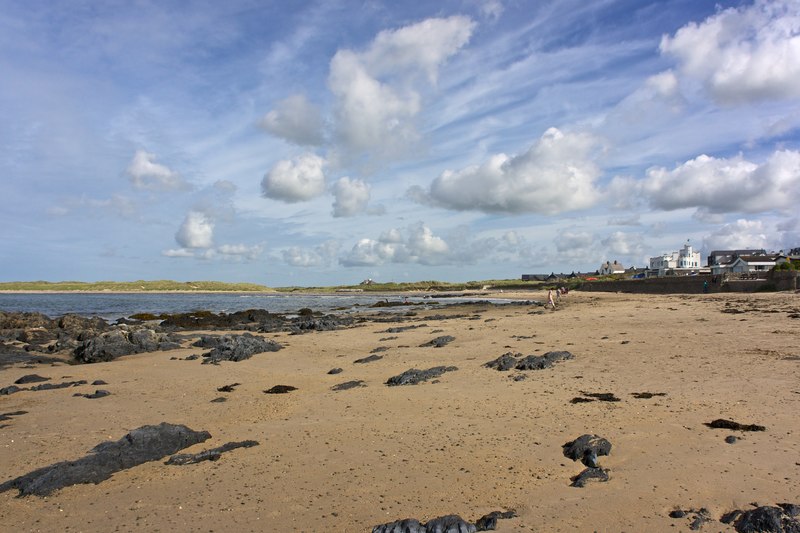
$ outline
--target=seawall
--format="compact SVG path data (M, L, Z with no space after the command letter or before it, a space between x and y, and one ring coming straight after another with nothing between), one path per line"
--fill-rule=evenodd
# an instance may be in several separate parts
M700 294L704 292L704 282L708 283L708 293L729 292L769 292L774 291L797 290L798 286L798 272L794 271L768 273L768 279L748 280L731 280L721 283L721 277L708 275L616 280L588 282L581 284L577 289L588 292L621 292L645 294Z

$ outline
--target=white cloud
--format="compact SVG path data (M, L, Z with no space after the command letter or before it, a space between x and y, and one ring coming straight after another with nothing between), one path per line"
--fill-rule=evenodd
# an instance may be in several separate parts
M676 58L682 74L701 81L716 101L727 103L739 103L769 99L800 98L800 4L795 0L757 0L753 5L722 10L698 24L693 22L682 27L672 36L664 35L659 48L662 53Z
M446 264L454 260L450 255L450 246L441 238L434 235L430 228L422 223L418 223L407 228L405 232L398 229L392 229L384 233L376 240L366 238L358 241L347 255L340 260L341 264L348 266L374 266L389 263L415 263L427 265L435 265Z
M207 249L213 247L213 235L214 223L206 214L196 211L190 211L184 220L175 236L176 241L181 247L191 249L200 248Z
M333 206L333 217L344 217L353 216L365 211L370 198L370 186L362 180L346 177L342 177L333 186L334 201Z
M299 145L306 145L317 146L323 143L323 122L321 113L318 107L308 101L303 94L295 94L279 102L274 109L267 113L260 121L260 126L272 134Z
M178 173L161 164L155 162L156 156L143 150L137 150L126 171L134 187L140 189L161 191L188 190L192 188Z
M287 249L282 252L283 260L288 264L295 267L301 267L305 268L312 267L329 266L334 260L339 250L340 246L337 241L331 240L311 249L305 249L294 246Z
M574 250L590 248L594 245L597 239L595 235L591 232L572 229L566 229L558 232L558 235L555 241L557 251L562 252L568 252Z
M220 246L216 249L217 253L227 258L231 258L253 260L259 257L263 251L263 246L259 245L248 246L244 244L226 244Z
M762 248L767 249L769 244L765 228L763 222L758 220L752 220L740 219L735 222L725 225L703 238L703 249L707 252L718 250L743 249L758 249Z
M396 157L405 153L419 138L413 119L421 111L421 98L413 84L419 73L425 74L430 82L435 82L439 67L468 42L475 25L468 17L454 16L447 18L428 19L399 29L380 32L366 51L360 53L345 49L339 50L331 60L328 85L336 100L335 117L336 141L349 153L355 155L370 152L371 157Z
M620 256L624 256L629 259L635 256L640 257L644 255L646 251L642 235L637 233L628 233L617 231L612 233L607 237L601 241L602 245L613 254Z
M777 151L772 154L765 163L759 165L745 160L741 155L725 160L703 155L677 166L673 171L662 167L654 167L647 170L646 177L640 184L641 190L653 207L668 210L693 207L701 208L710 213L742 212L755 213L776 210L794 210L800 202L800 152L790 151Z
M555 128L550 128L533 145L527 152L516 156L497 154L481 165L468 167L458 171L446 171L433 181L427 194L412 188L408 195L419 200L421 196L436 205L455 210L477 210L486 212L529 213L553 214L590 207L598 198L595 181L601 173L592 158L592 152L599 142L591 135L579 133L564 133Z
M183 258L194 257L194 251L184 248L179 248L177 249L169 249L162 251L162 255L168 257L179 258Z
M293 160L281 160L266 174L261 183L262 192L265 197L292 203L309 200L322 194L325 189L325 176L323 171L326 161L322 158L313 154L306 154Z

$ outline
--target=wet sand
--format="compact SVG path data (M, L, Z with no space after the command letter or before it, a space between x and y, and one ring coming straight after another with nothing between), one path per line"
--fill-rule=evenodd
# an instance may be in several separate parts
M800 503L800 317L800 295L791 293L714 295L639 295L572 292L552 311L536 306L457 306L421 313L402 324L369 322L349 329L300 335L265 334L285 347L244 361L202 366L201 361L172 360L204 351L194 348L126 356L110 363L5 368L0 373L0 388L31 372L59 381L104 380L111 395L93 400L72 395L94 392L95 386L0 395L0 414L27 411L0 422L0 483L56 462L81 458L99 442L117 440L138 426L168 422L211 432L212 438L183 452L197 452L232 441L257 440L260 445L224 453L219 460L178 467L154 461L118 473L97 485L74 485L47 496L17 498L15 489L0 494L0 525L15 531L369 531L375 525L410 517L423 521L450 513L472 521L493 510L515 509L519 517L498 522L497 531L688 531L689 518L670 519L671 510L707 508L713 520L703 531L734 531L718 521L723 513L757 504ZM584 466L563 456L562 445L589 432L611 441L611 455L599 458L611 480L575 489L569 482ZM482 366L507 352L541 355L552 350L569 350L575 357L543 370L499 372ZM459 368L420 385L387 387L387 379L411 368L425 369L443 365ZM719 418L766 426L764 433L710 429L703 424ZM570 402L588 393L613 393L620 401ZM419 346L440 335L452 335L455 340L440 348ZM353 379L366 386L334 392L330 387ZM276 384L298 387L287 394L263 394ZM541 293L505 293L492 296L545 299ZM362 364L352 363L376 350L382 359ZM400 333L386 333L387 327L427 324ZM240 382L232 392L220 393L216 388ZM639 392L664 393L647 399L632 396ZM452 315L450 319L428 320L425 315ZM724 441L730 434L740 438L731 445ZM343 373L326 373L337 366Z

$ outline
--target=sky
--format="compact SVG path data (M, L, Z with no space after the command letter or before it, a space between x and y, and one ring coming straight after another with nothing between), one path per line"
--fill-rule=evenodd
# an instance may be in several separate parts
M354 284L368 278L381 282L517 279L523 274L596 271L605 260L643 268L651 257L681 249L687 241L705 257L711 250L745 248L786 250L800 244L800 0L742 1L668 0L445 0L433 2L260 0L194 1L0 0L0 277L0 281L205 280L258 283L275 287Z

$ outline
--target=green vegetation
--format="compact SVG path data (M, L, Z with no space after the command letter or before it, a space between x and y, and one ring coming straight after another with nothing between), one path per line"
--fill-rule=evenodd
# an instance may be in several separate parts
M221 292L225 291L248 292L273 292L274 290L268 287L251 283L227 283L211 281L198 281L182 282L167 280L144 281L140 280L129 282L114 282L110 281L88 282L67 281L57 282L36 281L30 282L10 282L0 283L0 291L36 291L121 292L175 291L186 292Z
M791 260L783 262L775 266L773 270L780 271L793 271L800 270L800 261Z

